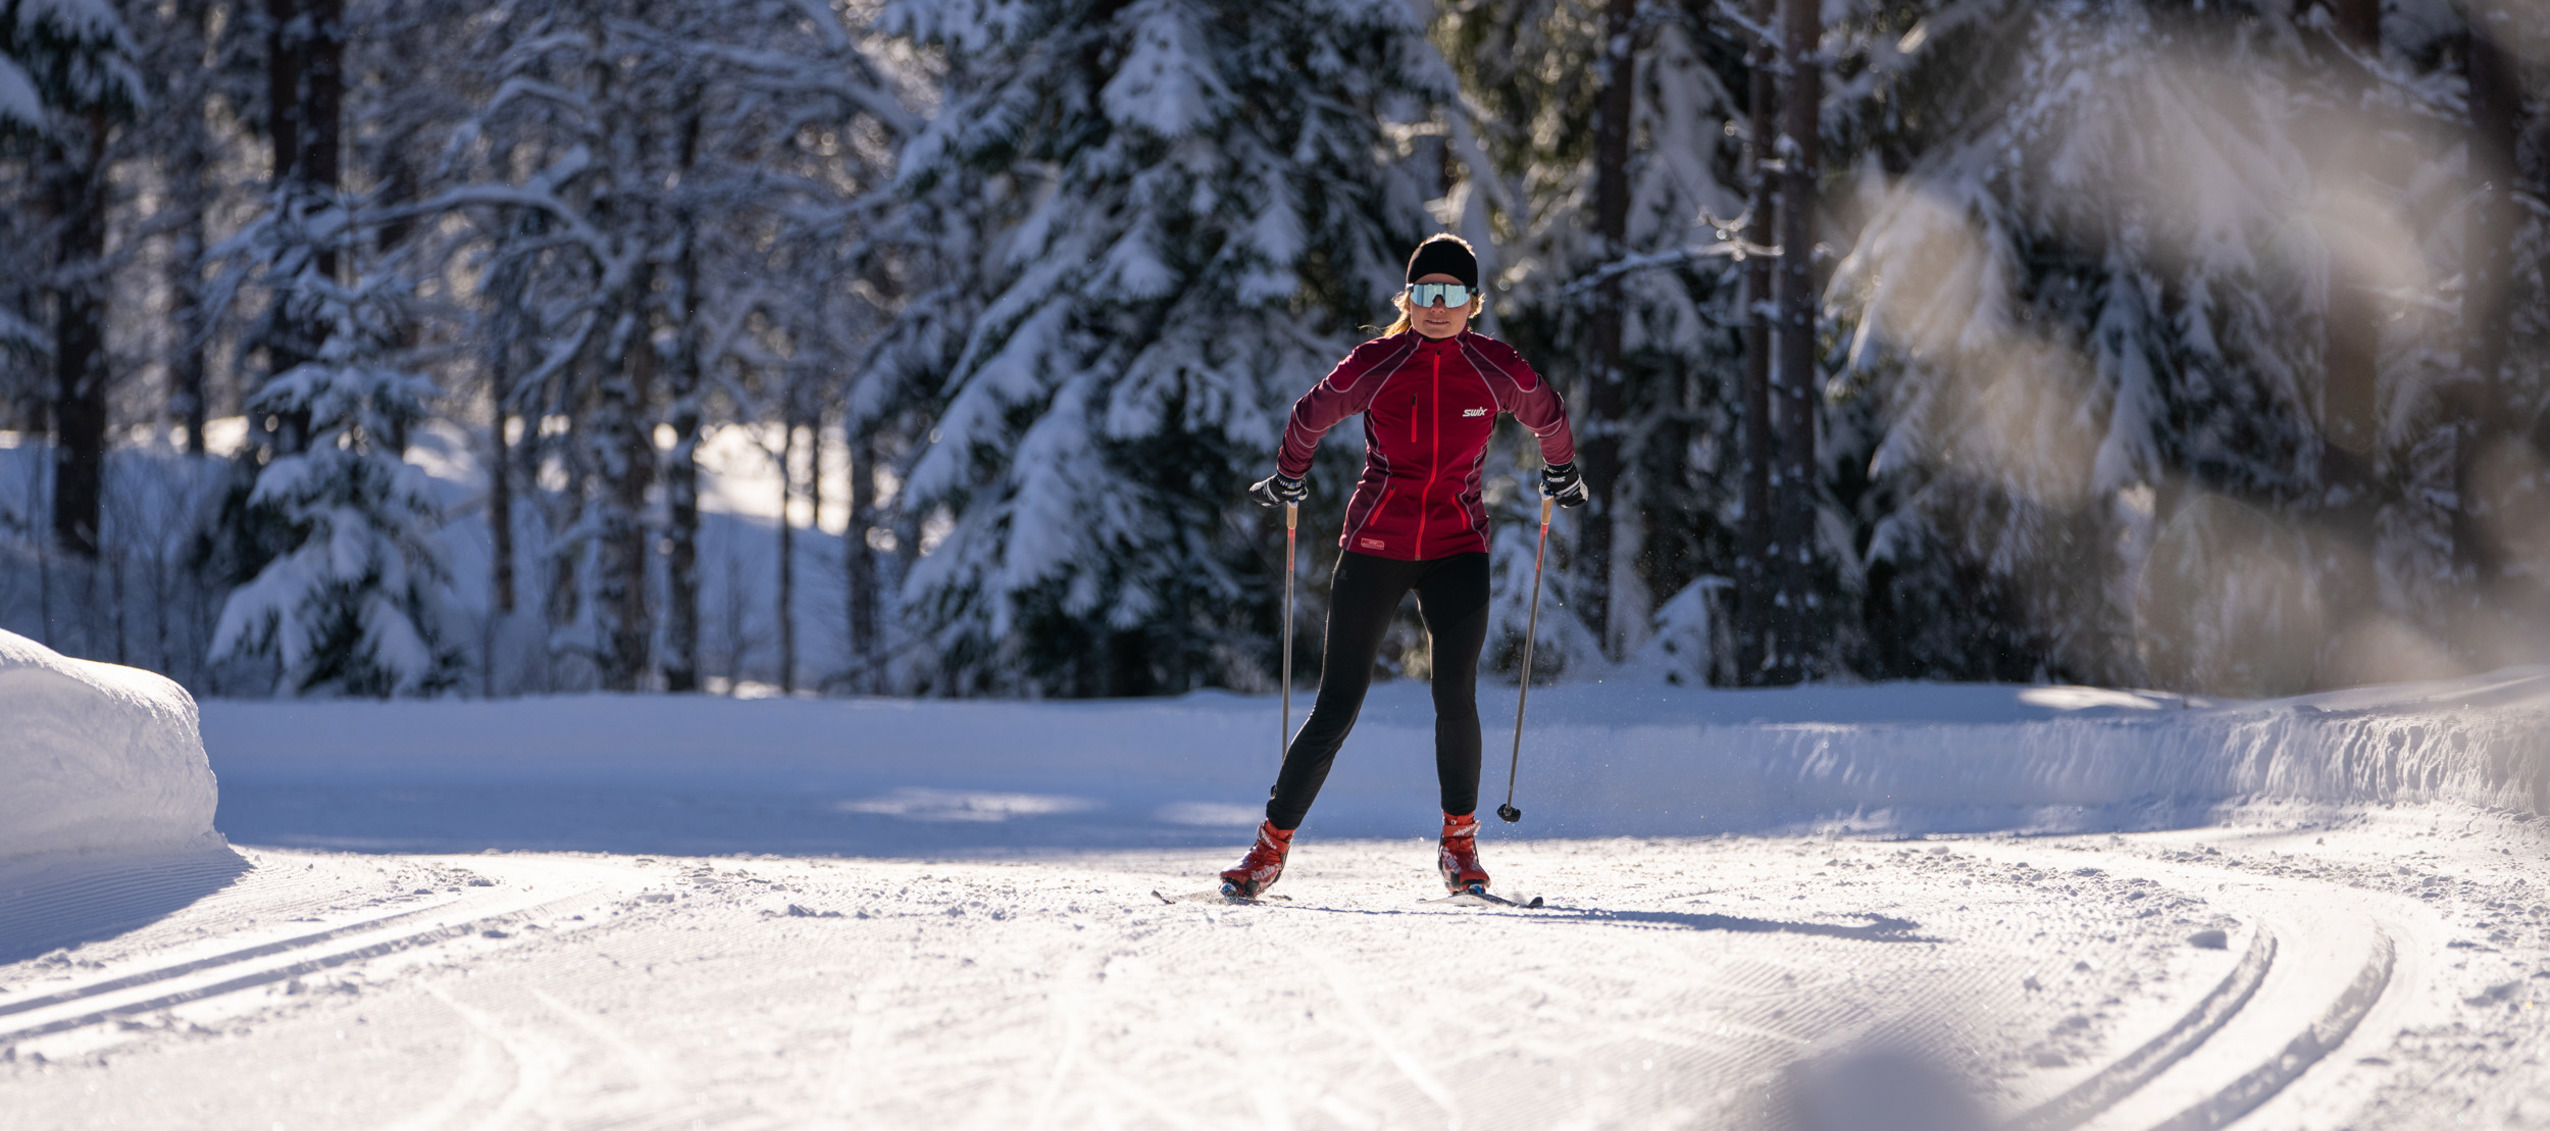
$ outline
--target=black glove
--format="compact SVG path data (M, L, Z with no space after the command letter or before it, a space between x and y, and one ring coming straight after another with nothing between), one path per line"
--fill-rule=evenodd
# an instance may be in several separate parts
M1252 485L1248 491L1249 496L1261 506L1272 507L1282 504L1298 504L1307 498L1308 490L1306 480L1285 478L1280 472Z
M1587 491L1573 461L1543 467L1541 474L1542 494L1564 508L1574 508L1584 505L1588 500Z

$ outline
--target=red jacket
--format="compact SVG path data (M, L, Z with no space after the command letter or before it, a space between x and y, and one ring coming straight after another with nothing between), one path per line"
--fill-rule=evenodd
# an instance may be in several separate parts
M1430 340L1412 330L1365 342L1295 403L1279 452L1278 469L1289 478L1306 476L1319 438L1349 415L1366 412L1367 463L1347 509L1340 545L1349 551L1402 560L1425 560L1488 549L1488 514L1481 498L1481 467L1497 413L1510 414L1533 432L1548 463L1571 462L1575 456L1566 411L1555 391L1509 345L1466 331L1450 339Z

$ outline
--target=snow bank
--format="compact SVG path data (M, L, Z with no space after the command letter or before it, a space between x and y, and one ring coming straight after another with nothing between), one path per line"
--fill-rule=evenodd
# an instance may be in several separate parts
M623 850L917 852L963 847L1220 843L1254 825L1278 758L1273 699L1210 693L1163 700L1056 703L591 696L468 702L207 703L205 733L224 780L223 830L248 841L456 850L496 845ZM1904 833L1991 830L2081 831L2201 823L2223 806L2287 800L2341 805L2439 801L2550 812L2550 670L2523 670L2449 683L2378 688L2267 702L2215 702L2092 688L1900 684L1732 692L1615 684L1536 688L1522 756L1519 833L1546 836L1683 835L1837 827ZM1424 687L1403 681L1377 686L1310 819L1321 835L1397 835L1433 828L1432 710ZM1503 799L1512 689L1482 691L1488 734L1483 810Z
M1580 707L1539 735L1553 763L1542 780L1576 813L1600 813L1606 832L1739 831L1823 823L1907 832L2006 829L2077 831L2202 820L2211 808L2268 801L2349 805L2439 801L2550 813L2550 669L2519 669L2457 681L2360 689L2273 701L2220 703L2088 688L1865 688L1734 694L1764 709L1752 717L1677 722L1654 710L1632 720L1595 721Z
M141 855L214 848L215 780L198 731L196 702L171 680L142 670L68 658L26 638L0 630L0 805L0 866L19 866L62 855Z

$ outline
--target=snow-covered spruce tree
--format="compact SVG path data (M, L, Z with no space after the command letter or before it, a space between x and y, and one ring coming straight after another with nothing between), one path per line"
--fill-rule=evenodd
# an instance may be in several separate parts
M934 173L924 188L897 180L856 265L861 279L900 300L894 316L871 342L844 392L843 420L851 467L850 518L843 545L850 663L839 683L861 693L907 691L941 683L942 670L922 618L908 614L903 583L919 558L921 514L908 504L909 471L931 451L929 439L971 328L987 301L979 275L987 242L1007 211L984 191L994 175L956 164ZM939 89L969 86L966 56L940 54L937 73L924 80Z
M215 662L247 655L273 655L280 663L279 694L377 696L430 694L448 687L458 676L459 652L445 630L446 571L430 538L442 519L423 471L404 460L390 439L424 416L433 389L428 381L393 365L392 337L399 329L393 298L411 285L391 277L368 277L348 289L307 273L300 275L289 300L308 304L309 324L328 328L316 357L265 381L248 405L249 412L306 421L308 442L298 450L278 453L259 472L247 504L263 524L281 533L282 550L228 597L210 645ZM278 233L274 245L288 249L306 244ZM248 233L250 239L281 225L270 222Z
M459 658L444 622L445 571L429 538L440 517L421 471L405 463L401 449L410 424L424 415L430 383L404 369L403 299L415 289L386 258L357 263L377 242L377 223L343 187L345 18L342 0L269 0L262 12L273 186L263 213L213 253L229 265L219 292L228 296L252 281L268 298L254 335L271 371L244 402L253 428L239 459L240 482L223 503L204 554L207 568L234 584L208 648L213 662L265 656L279 661L278 693L381 696L433 693L453 681Z
M1882 664L1969 678L2059 677L2131 681L2131 596L2119 557L2165 468L2164 444L2191 439L2224 476L2291 491L2307 430L2295 365L2277 325L2295 314L2272 303L2298 280L2273 278L2263 203L2299 189L2271 107L2197 88L2158 52L2155 16L2141 5L2068 3L1932 29L1926 46L1946 129L1912 146L1922 154L1872 216L1836 281L1854 333L1850 358L1884 423L1870 467L1883 495L1868 554ZM2216 19L2226 54L2255 56L2235 17ZM2009 76L1998 88L1956 81L1977 73ZM2171 386L2197 394L2183 399L2172 428ZM2201 191L2168 191L2192 169Z
M1617 447L1606 577L1574 573L1570 544L1593 519L1569 515L1555 535L1545 606L1604 610L1603 624L1584 634L1562 634L1546 608L1534 666L1544 672L1602 660L1598 632L1624 657L1662 630L1675 637L1676 670L1709 671L1711 644L1701 591L1733 565L1740 354L1738 274L1717 220L1738 217L1745 203L1733 185L1739 140L1727 129L1744 46L1697 7L1654 0L1632 7L1627 62L1628 134L1619 169L1607 173L1593 142L1611 67L1602 59L1616 5L1539 0L1529 3L1468 2L1445 6L1433 35L1468 96L1448 128L1460 177L1441 207L1498 236L1500 330L1561 382L1583 431L1609 434ZM1601 333L1618 333L1619 375L1607 420L1589 396L1592 361ZM1524 589L1499 589L1498 608L1508 656L1519 651L1532 546L1517 549ZM1622 234L1616 248L1596 229L1598 189L1607 175L1623 179ZM1515 491L1515 529L1526 544L1536 531L1533 491ZM1604 309L1618 310L1616 331L1595 324ZM1649 623L1667 605L1670 622Z
M2453 305L2468 248L2522 237L2520 227L2472 242L2463 221L2473 184L2456 150L2469 115L2461 17L2441 5L2324 4L2203 6L2120 1L1949 6L1902 41L1918 48L1892 103L1863 140L1902 177L1863 181L1871 207L1833 295L1853 328L1851 396L1880 431L1861 517L1869 532L1863 665L1906 674L2145 681L2241 693L2277 692L2355 678L2349 658L2439 653L2472 622L2471 497L2477 421L2538 402L2520 367L2501 367L2477 397Z
M2328 344L2347 344L2335 295L2342 282L2354 282L2369 324L2356 343L2373 358L2362 377L2369 457L2329 487L2365 482L2366 503L2328 508L2350 549L2336 632L2316 655L2320 684L2425 677L2541 660L2540 628L2550 617L2537 533L2550 518L2550 361L2542 350L2550 300L2542 273L2544 242L2550 240L2550 154L2543 153L2549 31L2537 5L2430 2L2356 12L2356 20L2305 17L2305 43L2322 62L2317 93L2347 127L2340 181L2317 210L2352 221L2330 242Z
M906 584L939 649L937 691L1135 695L1213 685L1261 685L1272 666L1273 583L1282 531L1243 503L1240 488L1269 465L1285 409L1345 351L1354 327L1381 317L1407 250L1423 232L1422 189L1391 146L1385 122L1419 120L1445 91L1426 81L1422 30L1400 5L1326 0L1246 3L1152 0L1103 7L1043 0L889 4L886 25L949 55L952 81L933 123L904 153L903 181L916 194L950 182L974 184L996 208L959 285L978 308L953 355L932 447L913 470L907 506L938 508L947 528ZM1344 485L1332 469L1321 490L1334 497Z

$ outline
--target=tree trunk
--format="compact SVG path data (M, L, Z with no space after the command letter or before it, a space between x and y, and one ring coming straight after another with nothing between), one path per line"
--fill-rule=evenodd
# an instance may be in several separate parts
M273 180L279 187L296 181L301 174L302 154L306 138L305 120L307 109L305 94L309 43L304 30L295 27L303 12L304 0L265 0L268 100L268 134L271 150Z
M651 555L644 508L658 465L647 414L658 358L645 334L642 316L610 353L620 354L602 385L597 432L601 448L604 501L597 521L598 557L595 591L604 690L638 691L646 673L652 634L647 602L648 565ZM651 288L643 270L628 292L644 296Z
M698 691L700 666L699 482L697 448L702 422L699 405L695 354L685 349L685 357L674 360L675 386L669 424L674 434L673 449L664 456L667 523L665 540L667 583L665 670L668 690L682 692Z
M1619 614L1628 603L1615 590L1623 570L1615 568L1614 556L1622 507L1632 495L1622 485L1621 418L1624 398L1622 364L1623 316L1620 278L1616 274L1598 284L1588 325L1590 361L1579 436L1579 457L1591 504L1578 532L1579 577L1592 584L1580 594L1584 614L1608 658L1618 659L1628 634ZM1629 191L1630 118L1634 104L1635 58L1633 40L1636 0L1607 0L1606 44L1600 65L1603 83L1597 114L1595 142L1595 260L1606 265L1624 255Z
M492 414L487 492L487 509L491 540L491 578L493 611L499 617L512 613L517 605L511 513L511 475L513 458L509 427L510 344L499 330L498 340L489 351L488 385Z
M700 656L700 581L698 550L700 524L697 449L702 424L693 361L684 358L674 363L677 374L689 372L688 377L677 377L677 386L688 384L689 391L675 393L669 424L675 435L673 449L665 455L667 610L664 665L668 691L687 692L699 690Z
M854 689L873 693L880 690L878 632L879 597L876 555L868 540L875 518L874 444L871 436L853 432L857 425L845 417L845 433L849 446L849 514L844 537L851 663L855 676Z
M2336 256L2330 263L2324 333L2324 375L2321 430L2326 441L2336 449L2322 477L2328 486L2359 477L2359 469L2370 467L2378 431L2377 410L2379 319L2368 294L2362 266ZM2359 54L2377 55L2380 49L2380 0L2329 0L2332 30L2343 44ZM2325 143L2333 147L2346 146L2345 138L2359 127L2344 116L2333 124ZM2359 166L2334 169L2329 174L2338 181L2370 179L2370 170ZM2340 63L2341 85L2349 90L2357 87L2350 67ZM2355 99L2342 99L2342 106L2353 107Z
M697 216L686 203L676 211L678 249L667 299L667 318L675 327L676 356L671 359L668 423L674 434L672 450L664 455L667 526L665 533L667 595L664 667L668 691L687 692L698 690L700 666L699 527L697 447L703 423L700 398L702 337L697 308ZM686 187L696 162L701 122L696 112L685 115L680 129L678 163ZM702 97L696 87L685 92L684 105L696 108Z
M307 169L303 180L315 206L334 206L341 175L341 133L343 92L344 0L302 0L311 35L306 86L307 107L305 121L308 142L302 156ZM339 279L336 248L333 242L318 247L315 257L317 273L329 279Z
M176 142L166 162L170 208L177 213L166 269L170 298L170 321L175 337L167 361L170 371L168 417L186 432L185 452L197 456L205 454L204 432L209 412L206 396L206 328L203 309L202 264L206 233L206 211L214 196L206 178L211 143L202 105L189 103L166 108L166 112L177 114ZM201 52L208 38L207 5L182 4L176 18L185 22L186 35L183 41L193 52ZM187 91L200 99L205 83L201 77L185 79Z
M372 171L374 208L385 213L416 202L420 192L420 179L412 154L426 149L426 143L411 129L375 144L380 158ZM387 257L402 248L419 228L420 220L416 216L391 217L376 224L373 243L377 255ZM403 308L392 314L396 321L390 335L393 350L401 354L413 353L423 337L419 319ZM403 457L409 447L411 422L401 415L392 419L386 433L377 440Z
M1746 259L1744 281L1746 363L1742 393L1742 506L1737 581L1737 683L1748 686L1762 682L1765 662L1773 650L1774 601L1771 556L1774 522L1772 483L1777 450L1772 414L1773 310L1776 260L1757 254ZM1744 238L1758 245L1778 242L1778 181L1770 169L1778 126L1776 44L1766 37L1756 37L1748 52L1750 126L1745 153L1745 173L1752 203ZM1752 0L1751 11L1757 23L1766 28L1774 21L1774 0Z
M268 0L268 92L276 204L294 227L333 203L340 177L343 34L343 0ZM267 345L270 375L280 375L315 357L329 330L286 285L287 308L278 311ZM274 443L282 453L298 453L308 444L307 413L294 412L279 421ZM337 254L332 244L314 247L311 270L327 280L337 278Z
M2514 429L2518 413L2502 380L2511 329L2510 252L2518 232L2512 193L2520 175L2517 156L2524 98L2515 64L2482 21L2475 20L2465 40L2470 122L2467 171L2472 197L2464 217L2465 277L2461 330L2468 385L2459 401L2470 422L2457 480L2464 505L2456 511L2457 558L2471 566L2483 584L2498 589L2528 573L2502 551L2504 525L2514 517L2499 511L2498 497L2510 487L2481 482L2479 464Z
M488 510L491 538L492 605L499 616L512 613L518 604L511 488L518 456L509 430L516 402L514 363L523 334L522 323L528 265L522 258L508 254L491 271L488 299L491 307L485 351L492 420L488 490ZM518 239L547 228L546 214L526 208L509 219L504 229ZM536 402L524 418L523 450L538 453L540 410Z
M54 159L53 204L60 230L55 267L54 395L51 414L55 430L52 526L58 545L73 558L93 562L100 556L104 457L108 428L108 373L104 339L106 302L101 272L107 211L105 153L108 124L102 113L92 112L86 118L85 136L48 146Z
M2511 198L2520 171L2516 165L2523 95L2513 61L2489 32L2475 26L2468 35L2467 57L2471 127L2468 173L2475 197L2465 216L2465 245L2469 257L2463 326L2472 375L2493 391L2506 355L2511 313L2507 283L2509 253L2516 230Z
M547 691L565 687L556 664L562 635L584 615L585 586L580 582L588 551L588 512L598 508L593 487L599 400L588 382L562 379L556 388L543 391L535 409L524 415L522 470L527 496L539 509L546 531L542 613L549 630L551 664ZM540 488L551 460L562 474L563 490L551 492ZM555 418L565 426L556 435L545 434L545 421Z
M795 680L795 638L793 620L793 503L796 496L796 437L798 429L798 415L793 408L782 413L783 435L779 457L780 479L780 506L777 527L777 597L775 613L778 651L778 680L783 693L793 693Z
M1773 487L1778 499L1773 550L1778 563L1776 609L1779 641L1771 667L1774 682L1789 683L1808 678L1822 610L1814 586L1817 394L1816 323L1817 302L1813 250L1820 177L1820 13L1818 0L1785 0L1782 55L1788 74L1780 152L1784 165L1780 215L1781 254L1776 281L1779 316L1774 377L1781 450Z
M559 438L554 444L566 472L566 489L558 494L546 517L553 544L545 555L548 568L542 612L555 640L558 631L574 624L582 612L582 588L579 582L579 569L584 553L582 538L574 534L582 524L591 477L586 467L588 461L574 448L582 442L582 435L572 432ZM537 435L538 417L526 417L526 442L533 454L528 482L538 483L537 470L543 461L541 448L548 445Z
M511 513L511 466L513 457L508 435L509 415L502 393L503 373L491 373L491 384L496 387L491 435L491 457L488 470L487 510L492 542L491 580L493 607L498 616L510 615L516 608L516 585Z
M2360 52L2378 52L2380 41L2381 0L2327 0L2337 33L2351 46Z
M805 491L809 506L809 533L820 537L822 508L824 500L823 486L824 430L821 397L811 394L813 378L808 376L810 399L813 403L808 412L808 473L805 483ZM792 642L794 638L793 616L790 621ZM793 646L789 654L795 654Z

